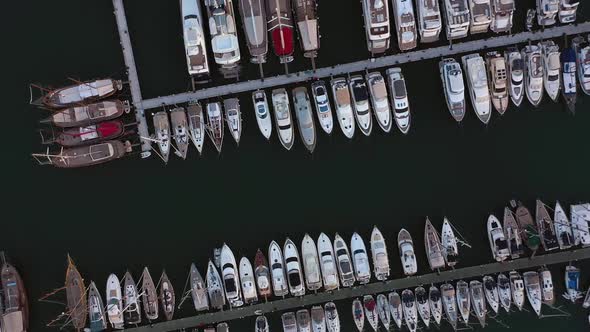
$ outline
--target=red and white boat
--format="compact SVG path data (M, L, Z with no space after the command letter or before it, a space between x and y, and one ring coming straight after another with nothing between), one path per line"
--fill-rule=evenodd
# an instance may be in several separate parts
M274 52L280 59L281 63L293 62L294 44L294 28L293 24L292 11L289 0L267 0L266 4L267 6L268 30L271 35Z

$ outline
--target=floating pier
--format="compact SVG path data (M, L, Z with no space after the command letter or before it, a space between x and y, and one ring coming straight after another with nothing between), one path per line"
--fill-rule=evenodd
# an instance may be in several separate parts
M124 329L129 332L161 332L181 330L224 322L262 314L292 310L328 302L360 297L369 294L385 293L406 288L412 288L422 285L438 284L454 280L467 279L516 270L524 270L537 268L543 266L571 262L590 258L590 247L581 249L559 252L518 259L499 263L493 263L444 271L422 275L355 286L351 288L341 288L334 291L311 294L300 297L293 297L282 299L272 300L268 302L222 311L200 314L195 316L133 328ZM340 315L350 314L350 308L340 308Z

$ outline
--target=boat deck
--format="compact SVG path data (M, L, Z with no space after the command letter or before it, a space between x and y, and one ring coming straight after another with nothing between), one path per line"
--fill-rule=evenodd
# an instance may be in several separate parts
M540 266L564 263L590 258L590 247L577 250L558 252L499 263L493 263L450 270L422 275L361 285L350 288L342 288L334 291L276 300L235 309L216 312L206 313L195 316L133 328L125 329L129 332L160 332L181 330L193 327L240 319L245 317L274 312L280 312L327 302L359 297L369 294L374 294L415 287L420 285L437 284L453 280L468 279L485 275L506 272L513 270L520 270L535 269ZM349 311L342 308L342 315Z

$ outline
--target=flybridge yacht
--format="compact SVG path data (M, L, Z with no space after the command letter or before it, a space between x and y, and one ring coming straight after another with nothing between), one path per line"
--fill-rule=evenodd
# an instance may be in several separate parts
M272 241L269 246L268 253L271 274L272 280L272 285L273 291L275 296L283 296L283 297L289 293L289 291L286 279L283 259L283 255L280 247L276 241Z
M305 272L305 279L308 291L314 291L322 287L322 282L317 248L314 240L306 233L301 243L302 257L302 265Z
M321 79L311 84L311 89L315 106L318 119L321 127L326 134L331 134L333 129L333 119L330 101L328 97L328 93L325 84Z
M559 9L559 0L536 0L537 8L537 21L540 26L548 26L552 25L556 23L556 17L558 13Z
M492 103L494 107L500 114L504 114L508 107L509 100L507 88L507 74L506 65L504 57L497 52L490 52L486 54L487 67L489 71L488 76L488 83L490 87L490 94L492 99Z
M571 23L576 21L577 12L579 1L577 0L560 0L558 13L559 19L562 24Z
M383 131L387 133L390 132L392 126L391 113L385 81L380 72L373 72L366 75L366 77L371 99L371 103L374 110L377 122Z
M417 35L414 11L412 1L410 0L392 0L395 23L396 23L398 47L403 51L409 50L415 48L417 45Z
M316 9L317 7L316 0L301 0L297 1L293 1L294 11L298 29L299 31L299 41L305 57L311 58L316 57L320 46L320 42L318 26L318 19Z
M491 104L490 95L487 78L485 64L483 59L478 53L474 54L466 55L462 57L463 66L466 72L468 86L474 110L479 119L485 124L489 123L491 116Z
M522 55L515 46L506 50L505 55L506 65L507 65L510 77L509 78L509 93L512 101L516 106L520 106L522 102L524 95L524 61Z
M389 48L390 38L390 30L389 17L388 0L362 0L363 12L368 50L373 54L379 54L384 52Z
M238 266L236 262L234 254L228 246L224 244L221 250L221 258L220 260L224 290L229 304L234 307L238 307L243 305L242 296L240 286L240 281L238 271Z
M582 37L575 37L572 42L572 45L575 51L576 55L576 62L577 66L578 78L581 88L581 89L585 94L590 95L590 46L588 42Z
M374 227L371 236L370 247L371 245L371 252L373 259L374 274L376 279L382 281L388 278L390 273L390 269L387 250L385 240L382 234L377 227Z
M492 21L492 11L491 4L490 0L469 0L471 15L470 32L473 34L479 33L483 33L487 32L489 28Z
M350 77L349 82L353 103L355 117L360 130L365 136L369 136L372 130L372 118L367 87L364 79L360 74Z
M299 131L302 140L305 146L311 154L314 151L316 143L316 131L313 119L310 99L306 87L298 87L292 90L293 96L293 103Z
M409 132L411 123L411 116L408 96L404 77L401 68L397 67L387 69L386 73L389 85L391 97L391 102L393 107L394 119L398 128L403 134L407 134Z
M576 66L576 57L575 52L573 48L567 48L563 50L561 55L562 73L562 94L568 108L570 112L574 113L577 96L577 89Z
M206 4L211 41L215 62L224 70L228 71L237 69L240 59L240 52L235 22L235 18L232 0L208 0Z
M292 13L289 0L267 0L266 3L267 7L268 31L271 35L274 51L279 58L281 63L293 62L294 45L293 38L293 24Z
M409 276L413 275L417 273L417 263L414 250L413 242L410 234L407 230L403 229L398 233L398 246L403 269L405 275Z
M352 235L350 247L352 254L352 259L354 264L355 277L357 281L361 284L365 284L369 282L371 277L370 265L366 247L363 240L357 232Z
M441 14L438 0L417 0L418 24L421 42L426 43L438 41L442 26Z
M197 0L181 0L181 11L183 26L183 31L184 41L188 71L190 75L204 76L209 75L209 68L206 49L203 26L203 20L200 5Z
M445 13L445 22L447 38L450 40L467 37L470 22L470 14L467 0L443 0L443 4Z
M465 99L463 75L461 68L458 62L451 58L444 58L439 63L439 69L448 109L455 121L460 122L463 120L465 113Z
M242 20L243 27L249 52L251 56L250 63L262 63L266 62L266 55L268 51L267 28L267 20L264 0L239 0L239 9Z
M491 30L497 33L503 32L507 32L511 30L513 23L513 16L515 9L515 0L492 0L492 19Z
M355 126L355 122L351 102L350 92L346 80L343 78L336 78L330 81L335 104L336 115L341 129L345 136L350 139L354 136Z
M539 44L543 58L543 71L544 79L543 79L545 90L550 98L554 101L557 101L561 87L560 74L561 67L559 47L552 41L545 41L540 43Z
M338 272L332 243L329 237L322 232L318 238L317 246L320 262L320 268L323 279L324 290L332 290L336 289L340 287L338 276Z
M543 60L540 48L535 45L527 45L521 52L523 58L525 62L525 89L528 100L534 106L538 106L542 100L543 94Z
M276 89L272 91L272 100L274 108L274 117L279 139L284 148L288 150L292 148L294 141L294 133L290 111L289 101L286 89L282 88L280 89Z

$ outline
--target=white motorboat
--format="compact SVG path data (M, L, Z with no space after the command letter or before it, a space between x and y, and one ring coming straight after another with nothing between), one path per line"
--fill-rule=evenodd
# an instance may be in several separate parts
M369 282L371 277L371 272L369 260L366 248L362 237L356 232L352 235L350 248L352 252L352 258L354 267L355 275L355 279L361 284L365 284Z
M453 328L453 330L457 330L458 314L456 298L456 292L452 284L448 283L441 285L442 301L445 312L447 319Z
M370 72L366 77L370 94L371 102L375 115L378 124L384 132L389 133L392 126L391 116L392 118L385 81L380 72Z
M266 93L262 90L257 90L252 93L252 101L254 106L258 127L262 135L268 140L269 140L272 133L272 121L270 113L269 105L267 100Z
M417 46L417 31L414 12L413 5L411 0L393 0L392 2L394 17L397 33L397 44L401 51L411 50Z
M327 135L331 134L333 130L333 120L332 111L328 94L327 89L323 81L319 80L311 84L311 89L318 119L320 126Z
M468 86L471 99L474 110L479 119L485 124L489 123L491 116L491 101L485 65L483 58L478 53L463 56L462 59L463 66L467 77L467 86Z
M574 48L576 55L576 59L578 78L581 90L587 95L590 95L590 45L587 40L582 37L575 37L572 41L572 47Z
M240 282L238 270L234 254L227 244L224 244L221 250L220 262L221 270L221 275L223 282L226 298L231 307L238 307L243 305L242 295L240 288Z
M536 0L537 10L537 21L540 26L548 26L552 25L556 23L556 19L559 9L559 0Z
M387 250L385 240L382 235L378 228L374 226L371 236L370 247L371 245L371 253L373 260L374 275L376 279L381 281L385 280L389 277L390 269Z
M216 149L220 153L222 148L224 133L224 121L222 113L222 107L220 102L214 102L206 104L207 118L207 123L206 127L208 134Z
M449 267L453 267L457 264L459 255L458 250L457 238L454 233L452 225L446 217L444 218L441 234L442 253L445 259L446 263Z
M565 276L564 280L565 280L566 293L562 295L565 299L570 301L574 303L583 297L580 288L579 282L580 274L580 270L576 267L572 265L567 265L565 271Z
M268 321L266 317L267 316L258 316L255 321L255 332L268 332L270 331Z
M251 263L247 257L241 257L239 265L239 272L244 302L245 304L254 303L258 301L257 291L255 282L255 278L253 268Z
M553 305L555 302L554 290L551 272L546 268L541 268L539 272L539 276L542 284L542 290L541 294L543 303L549 305Z
M311 332L311 321L309 311L306 309L301 309L296 312L296 319L298 328L298 332Z
M122 299L122 293L119 278L114 274L110 274L107 280L106 289L106 298L105 296L106 304L106 315L110 324L113 329L122 329L124 325L124 319L123 315L124 309Z
M560 0L558 14L560 23L564 24L576 22L577 11L580 1L576 0Z
M483 286L485 295L487 302L490 306L495 314L497 314L499 310L500 302L498 288L497 284L493 277L489 276L484 276L483 281Z
M238 145L240 141L242 128L242 121L240 107L238 98L231 98L223 100L223 103L225 111L225 119L227 122L230 133Z
M428 298L430 310L432 317L437 325L440 326L442 318L443 311L443 307L441 293L437 287L433 285L429 289L429 294Z
M287 280L289 288L291 295L296 296L303 296L305 293L305 289L303 275L300 260L299 254L296 246L293 241L287 238L284 245L283 250L285 264L285 268L287 275Z
M325 315L324 309L320 306L313 306L310 311L311 313L311 323L312 331L315 332L326 332L326 328Z
M405 275L409 276L413 275L417 273L417 263L412 239L410 234L406 229L401 229L398 235L398 246L403 269Z
M352 307L352 312L354 321L357 328L359 332L363 332L365 320L365 316L362 301L357 298L353 300Z
M470 295L470 299L473 311L481 326L485 328L486 322L485 323L486 316L486 300L484 294L483 286L481 282L477 280L472 280L469 284Z
M390 31L389 16L388 1L384 0L362 0L364 23L368 49L371 54L377 54L384 53L389 48L390 40Z
M191 102L187 108L187 116L190 136L191 140L198 151L201 155L204 142L206 137L205 118L202 107L198 102Z
M400 67L396 67L387 69L386 74L389 86L390 92L391 103L393 107L393 111L394 119L398 128L403 134L407 134L409 132L411 124L411 114L405 80Z
M401 329L403 322L403 306L402 304L400 295L396 292L395 291L388 294L389 307L391 315L392 320L395 322L399 329Z
M335 103L335 109L338 122L343 133L346 137L350 139L354 136L355 126L355 122L352 109L350 93L346 80L343 78L335 78L330 82Z
M262 250L258 249L255 256L254 261L255 268L254 269L254 273L256 280L256 284L258 292L258 295L266 300L271 296L273 291L272 286L272 280L271 271L269 267L268 262Z
M286 280L283 256L281 249L277 242L273 241L269 244L268 255L269 261L272 280L272 284L274 295L278 297L283 297L289 293L288 285Z
M124 317L124 321L128 324L139 324L141 321L141 313L139 299L139 295L138 291L137 286L130 272L128 270L123 277L124 283L123 287L124 287L123 299ZM207 303L207 295L205 292L205 300Z
M430 306L429 302L428 295L425 288L420 286L415 289L415 294L417 307L419 315L427 329L429 328L431 312L430 311Z
M461 67L457 61L451 58L444 58L439 63L439 70L448 109L455 121L460 122L462 121L465 115L465 111L466 107L465 103L464 82Z
M373 296L369 295L365 295L363 298L363 305L365 312L365 317L366 317L369 324L375 332L378 330L378 325L379 319L378 317L377 306Z
M552 41L549 40L539 43L539 47L541 50L543 58L543 79L545 91L552 100L556 102L558 98L561 87L561 79L560 74L561 68L561 64L559 47Z
M372 118L367 87L364 78L360 75L356 75L349 78L349 86L351 94L354 113L358 127L365 136L369 136L372 130Z
M470 34L484 33L488 32L490 26L492 22L492 9L491 0L469 0L470 12L471 15L470 20Z
M525 296L525 291L523 279L519 273L515 271L511 271L509 274L510 286L513 302L521 312L524 304Z
M416 300L414 294L411 290L406 289L402 293L401 298L402 296L402 302L404 313L404 319L406 326L410 332L416 332L418 325L418 316L417 311Z
M207 294L207 290L206 285L202 277L195 264L191 264L190 269L190 283L191 295L196 312L197 311L204 311L209 309L209 304Z
M306 87L298 87L292 90L293 98L293 103L299 131L303 143L310 153L313 153L316 145L316 136L317 136L312 113L312 108L308 92Z
M215 61L221 68L225 72L229 72L237 70L241 58L234 13L232 0L220 0L218 1L207 1L205 4L208 16L208 28L211 38L211 43Z
M590 204L577 204L570 206L571 222L575 245L580 245L584 247L590 246L590 233L589 229L590 217Z
M465 325L469 325L469 318L470 314L471 306L470 304L471 300L468 283L462 280L457 282L456 291L456 297L458 310Z
M539 274L535 271L528 271L523 274L524 283L527 297L531 306L535 312L539 317L541 316L542 298L540 281Z
M418 25L420 36L420 41L423 43L428 43L438 41L440 33L442 29L442 24L441 13L438 0L417 0L416 9L417 7Z
M206 284L207 290L209 297L210 307L214 309L222 309L226 303L223 286L222 280L217 269L215 265L212 261L209 261L207 270L206 275Z
M575 112L575 107L577 99L577 92L576 57L576 53L573 48L568 47L563 50L561 55L562 73L561 72L562 78L561 80L562 84L562 94L568 108L573 115Z
M391 314L389 309L389 305L387 297L383 294L379 294L378 296L377 294L377 310L379 318L382 324L387 332L390 328L391 318Z
M195 75L199 77L205 77L209 75L209 67L207 55L207 45L206 47L203 25L203 18L201 10L200 1L196 0L181 0L181 13L185 51L188 70L189 75Z
M329 237L325 234L321 233L317 241L318 253L319 255L321 272L323 279L324 290L333 290L339 288L339 284L338 273L332 243Z
M505 54L505 58L510 78L509 80L509 94L512 101L517 107L521 105L525 93L524 88L524 68L525 66L523 57L519 50L515 47L511 47L506 50Z
M513 16L515 9L515 0L492 0L492 19L491 30L497 33L505 32L509 32L511 30L513 23Z
M564 250L570 248L574 245L574 241L573 237L572 228L565 212L557 200L554 212L554 223L555 231L559 245L560 249Z
M286 312L281 315L281 318L284 332L298 332L296 317L294 312Z
M333 302L329 302L324 305L325 311L325 315L327 330L329 332L340 332L340 321L338 313L336 306Z
M467 37L470 23L470 12L467 0L443 0L443 6L447 39L452 40Z
M272 99L274 110L275 125L278 133L279 139L284 148L288 150L292 148L294 141L294 136L293 123L290 111L289 99L287 92L284 88L272 90Z
M311 291L315 291L322 287L322 281L319 262L318 251L314 240L306 233L301 243L302 259L302 263L303 269L305 273L305 278L307 289Z
M445 267L445 263L442 246L439 235L436 230L431 223L427 216L425 226L425 239L424 239L428 261L431 269L434 271Z
M504 114L508 107L509 101L509 94L507 88L507 69L504 57L499 53L494 51L486 53L486 62L488 70L488 84L490 88L490 93L492 104L501 116Z
M503 228L508 246L509 251L512 259L516 259L523 255L524 255L524 245L522 240L521 233L520 229L515 219L511 210L507 207L505 207L504 212L503 224Z
M499 274L497 278L497 285L500 304L505 310L506 312L510 312L510 308L512 303L512 295L511 288L512 288L510 280L507 276L503 274Z
M161 157L166 164L169 158L171 141L171 137L170 124L168 117L167 111L159 111L153 115L153 124L155 132L155 139L158 145Z
M488 235L489 242L493 258L499 262L506 260L510 255L507 241L505 237L503 229L500 223L496 217L491 214L488 219L487 225Z
M535 45L527 45L521 52L523 58L525 62L525 89L526 95L530 103L534 106L538 106L542 100L543 94L543 79L544 75L543 64L543 59L540 48Z
M343 238L336 232L334 240L334 251L337 263L338 271L340 276L340 280L342 287L350 287L354 285L355 279L353 265L347 245Z

